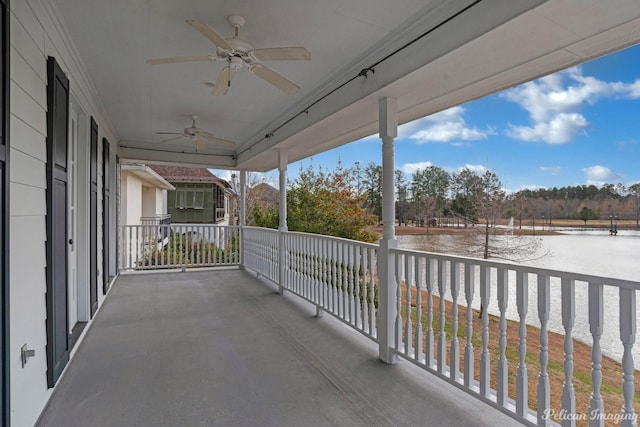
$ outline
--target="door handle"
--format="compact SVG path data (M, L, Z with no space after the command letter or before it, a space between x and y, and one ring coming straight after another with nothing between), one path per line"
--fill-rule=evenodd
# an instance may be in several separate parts
M73 239L72 238L68 240L68 242L71 246L73 243Z

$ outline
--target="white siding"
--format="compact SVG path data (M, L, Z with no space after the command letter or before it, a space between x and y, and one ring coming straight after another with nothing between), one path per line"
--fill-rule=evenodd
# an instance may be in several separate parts
M141 203L142 207L142 217L151 217L155 216L156 212L156 189L151 187L145 186L143 184L142 191ZM135 203L135 200L131 200L128 200Z
M123 225L140 225L140 217L143 216L141 199L142 201L142 180L133 175L123 172L122 175L122 183L121 183L123 190L122 196L124 201L123 207L126 207L126 212L123 216Z
M49 55L54 56L70 80L70 90L85 114L83 119L93 116L99 126L99 160L102 165L102 138L106 137L112 144L114 155L111 166L115 165L116 140L109 121L103 114L101 103L65 30L56 19L57 13L40 0L18 0L11 3L11 93L10 136L11 140L10 263L10 294L11 316L10 322L11 408L12 425L29 426L34 424L52 392L46 385L46 315L45 306L46 230L45 226L46 204L45 200L46 188L46 60ZM98 245L102 240L102 167L99 166ZM20 349L24 343L37 354L22 368L20 360ZM86 239L87 227L85 223L78 231L79 240ZM102 278L98 277L98 299L101 304L104 298L101 289ZM78 177L79 181L88 180L85 168ZM102 270L102 250L98 249L98 264ZM86 135L81 135L78 142L87 143ZM115 204L115 185L111 199ZM86 153L86 148L80 147L79 153ZM87 203L84 195L78 201ZM80 191L87 187L80 185ZM86 212L85 206L79 212Z
M163 201L163 190L161 189L155 188L155 202L156 204L155 209L155 213L156 215L165 214L167 213L165 208L163 207L167 204Z

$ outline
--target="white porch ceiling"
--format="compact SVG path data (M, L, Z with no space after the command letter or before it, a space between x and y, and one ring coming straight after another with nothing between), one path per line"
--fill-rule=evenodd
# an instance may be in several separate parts
M397 97L401 124L640 42L640 9L636 0L429 0L302 0L223 1L219 0L42 0L51 2L59 13L100 96L117 136L121 159L205 165L209 167L265 171L277 167L277 147L287 148L291 162L377 132L377 101L380 96ZM226 96L213 97L203 83L215 79L224 62L207 62L154 65L144 63L148 58L214 54L216 47L184 21L191 18L208 23L226 38L233 34L226 17L241 14L247 22L239 35L255 47L304 46L311 52L312 61L264 63L301 87L296 95L287 95L243 69L239 71ZM190 114L199 115L197 126L236 143L236 147L209 145L197 154L188 139L162 144L158 131L180 131L191 124ZM363 70L371 68L366 77L357 75Z

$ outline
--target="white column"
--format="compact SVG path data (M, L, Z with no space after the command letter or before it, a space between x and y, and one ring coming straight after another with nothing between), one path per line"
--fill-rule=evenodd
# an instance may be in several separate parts
M395 196L394 171L395 167L394 152L394 139L397 135L397 100L385 97L379 99L379 134L382 141L382 147L383 189L382 194L383 204L382 209L383 231L378 257L379 299L378 325L377 333L379 344L379 356L382 361L389 364L397 363L397 356L393 351L395 336L397 332L394 327L396 316L396 287L394 261L389 250L397 247L394 224L395 220Z
M287 203L286 180L288 158L287 153L284 149L279 149L278 152L279 174L279 189L280 193L279 210L279 255L278 259L279 275L278 285L280 294L284 294L285 266L284 232L288 231L287 222Z
M245 255L246 257L245 249L244 232L244 228L246 225L246 170L240 170L240 211L239 215L240 237L240 268L244 268L245 264Z
M246 226L246 170L240 170L240 226Z

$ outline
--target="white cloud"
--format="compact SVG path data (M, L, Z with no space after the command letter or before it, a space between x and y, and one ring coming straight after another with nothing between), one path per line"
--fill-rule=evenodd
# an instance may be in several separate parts
M409 174L413 174L418 170L423 170L434 165L429 161L424 161L426 162L411 163L407 163L401 166L401 168L400 168L404 173Z
M560 113L549 122L537 122L534 127L522 126L513 126L512 124L506 132L507 135L515 139L526 141L542 141L551 144L563 144L570 141L581 131L588 128L589 124L585 117L577 113Z
M542 172L546 174L546 175L553 176L559 175L561 171L561 167L559 166L540 166L539 168Z
M598 165L588 167L581 169L586 175L588 181L598 181L598 182L607 180L616 176L610 169L604 166Z
M448 142L460 140L467 141L486 139L488 135L496 133L491 127L483 130L476 127L468 127L463 117L464 110L461 106L456 106L432 115L414 121L406 124L399 127L399 138L409 138L420 144L432 142Z
M640 98L640 78L633 83L615 82L606 82L590 76L583 76L581 67L574 67L523 85L505 92L501 96L510 101L517 103L528 112L533 122L531 126L511 125L507 131L507 135L513 138L526 141L540 141L552 144L561 144L569 142L581 131L589 126L588 120L578 112L588 105L594 105L599 99L612 97L623 98Z
M548 188L543 186L532 184L526 184L518 186L515 190L514 190L510 188L505 188L504 190L507 195L515 194L516 193L520 191L525 190L535 191L540 189L544 189Z

